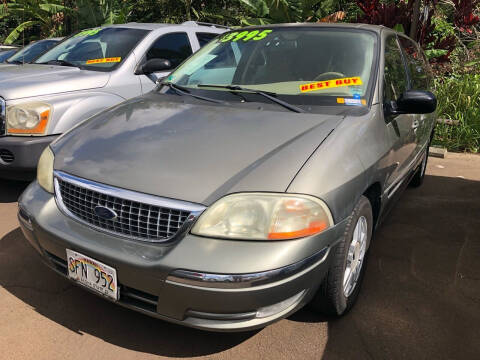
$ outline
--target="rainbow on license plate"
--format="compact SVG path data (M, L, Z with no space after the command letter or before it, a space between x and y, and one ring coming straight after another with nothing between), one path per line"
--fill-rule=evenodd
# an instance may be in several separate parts
M118 301L119 295L116 270L113 268L87 256L71 250L67 249L68 274L69 278L107 297L108 297Z

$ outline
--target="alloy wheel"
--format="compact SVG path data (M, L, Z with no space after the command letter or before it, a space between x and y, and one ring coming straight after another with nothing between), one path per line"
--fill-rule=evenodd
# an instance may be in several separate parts
M343 290L345 297L349 297L354 290L357 284L365 258L368 234L368 224L365 216L361 216L358 220L353 233L353 237L348 250L346 265L343 280Z

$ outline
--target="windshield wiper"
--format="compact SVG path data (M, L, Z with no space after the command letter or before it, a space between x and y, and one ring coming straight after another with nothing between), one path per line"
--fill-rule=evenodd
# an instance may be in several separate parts
M175 92L180 95L186 95L191 96L195 98L203 100L221 104L225 104L225 102L220 100L210 98L198 95L193 94L185 87L169 82L162 82L159 84L167 86Z
M63 60L50 60L50 61L39 63L36 64L58 65L63 66L76 67L82 69L82 67L81 65L77 65L67 61Z
M267 92L254 89L245 88L237 85L224 85L202 84L198 84L197 87L212 88L222 88L227 89L233 91L242 91L254 93L262 96L276 103L285 108L294 112L300 113L304 113L306 111L296 106L279 99L273 96L277 96L277 94L273 92Z
M24 64L24 62L22 61L16 60L12 61L8 61L7 59L6 63L11 64Z

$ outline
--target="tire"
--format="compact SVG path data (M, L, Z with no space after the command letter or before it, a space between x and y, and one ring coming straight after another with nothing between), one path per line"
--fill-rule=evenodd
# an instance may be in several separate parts
M412 178L409 184L410 187L420 187L423 183L425 175L428 160L429 154L429 152L430 142L429 142L422 157L422 161L420 165L416 170L415 174Z
M317 293L310 304L315 310L320 312L324 315L337 317L342 315L351 309L355 302L358 296L366 267L366 261L371 238L372 237L373 219L371 203L365 196L362 196L352 212L342 240L335 247L331 249L331 261L329 270ZM364 244L364 255L359 268L356 282L352 288L344 287L344 276L346 273L347 264L351 264L347 260L350 248L354 239L354 232L361 223L366 225ZM356 249L360 250L356 259L361 251L358 246Z

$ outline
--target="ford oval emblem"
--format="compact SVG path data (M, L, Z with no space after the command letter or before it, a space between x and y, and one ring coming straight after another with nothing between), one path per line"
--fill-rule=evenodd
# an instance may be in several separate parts
M98 206L94 208L94 211L96 215L105 220L109 220L114 221L117 217L117 213L111 209L108 208L103 206Z

